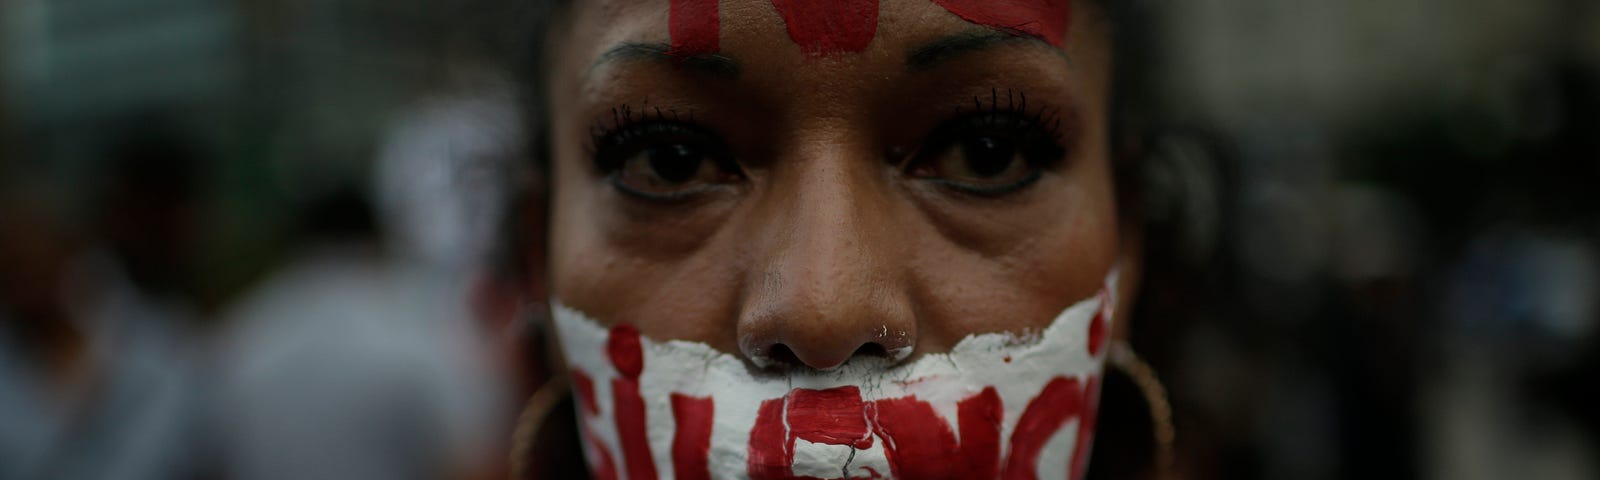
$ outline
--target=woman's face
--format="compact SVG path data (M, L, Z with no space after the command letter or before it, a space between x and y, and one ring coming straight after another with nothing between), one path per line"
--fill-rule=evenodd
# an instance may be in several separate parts
M553 186L548 274L554 300L605 329L627 324L654 345L681 339L733 357L756 375L811 375L871 357L880 371L949 351L974 334L1043 332L1069 307L1102 291L1119 259L1119 227L1108 145L1109 27L1094 3L1016 1L1011 12L984 2L912 0L817 2L799 0L647 1L577 1L564 30L554 33L550 82ZM569 360L578 346L562 332ZM624 411L626 401L598 405ZM715 398L715 385L696 387Z

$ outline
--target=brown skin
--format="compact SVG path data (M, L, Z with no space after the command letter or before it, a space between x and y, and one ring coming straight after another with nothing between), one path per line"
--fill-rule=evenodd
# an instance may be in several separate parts
M992 34L925 0L883 0L875 37L864 52L808 57L788 36L781 18L767 0L722 1L721 55L739 63L738 76L722 75L660 59L628 58L596 62L620 42L669 43L666 1L582 1L569 13L570 27L554 34L550 83L553 184L548 265L551 291L562 302L606 324L633 323L649 338L695 340L762 364L764 359L829 369L851 358L914 346L913 356L947 351L960 339L978 332L1040 330L1067 306L1095 294L1108 271L1120 263L1130 293L1137 249L1119 222L1108 137L1109 27L1095 4L1077 3L1063 51L1031 38L995 42L924 68L908 68L907 53L948 36ZM984 197L939 185L956 170L905 166L944 121L973 110L974 97L987 109L992 91L1004 107L1008 92L1027 94L1028 111L1056 111L1064 159L1043 169L1038 181L1011 193ZM705 188L685 201L657 202L624 194L594 162L591 128L612 126L612 109L626 105L636 111L675 113L722 137L740 170L732 176L708 167L695 183ZM651 188L649 163L639 161L626 179ZM962 160L959 149L934 158Z

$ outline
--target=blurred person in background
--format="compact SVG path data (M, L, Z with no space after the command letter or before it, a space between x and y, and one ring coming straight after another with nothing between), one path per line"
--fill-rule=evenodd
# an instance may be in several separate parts
M88 262L118 301L132 304L115 307L121 310L152 311L148 327L183 331L174 335L186 340L199 321L193 305L198 257L203 242L204 182L209 167L216 161L202 153L200 146L180 132L177 125L163 118L141 117L129 121L107 157L109 163L95 181L99 186L91 189L93 203L89 214L98 243Z
M0 206L6 227L0 234L0 278L0 319L0 453L0 478L119 479L193 478L205 471L200 446L206 402L195 363L199 351L181 280L191 248L198 158L181 138L158 130L139 131L108 149L103 187L95 189L93 236L72 230L36 186L8 188Z
M228 330L221 341L223 400L217 422L224 440L227 475L240 479L426 479L503 478L507 418L492 346L469 310L469 291L487 239L485 221L497 220L495 193L465 186L492 183L465 179L473 159L500 154L496 127L515 125L501 115L510 103L458 100L433 101L396 118L386 135L367 189L351 181L320 194L302 210L304 247L288 264L242 298L227 316Z

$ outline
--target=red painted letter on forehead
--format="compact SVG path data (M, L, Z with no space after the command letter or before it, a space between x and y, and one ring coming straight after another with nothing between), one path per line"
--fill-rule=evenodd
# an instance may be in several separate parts
M771 0L772 4L781 16L791 39L809 55L825 55L837 53L856 52L864 50L874 37L877 25L878 0ZM686 55L713 53L719 50L720 20L718 16L718 0L671 0L669 15L669 31L672 41L672 50L675 54Z
M931 0L945 9L970 22L989 27L1038 37L1058 48L1062 48L1071 14L1071 0Z
M878 17L878 0L772 0L772 3L784 20L789 36L809 55L825 55L837 53L859 52L866 48L875 35Z
M679 55L690 55L714 53L719 50L720 23L718 13L718 0L671 0L669 15L669 29L672 53Z
M770 0L783 19L791 39L809 55L823 55L863 51L876 34L879 0ZM1037 37L1059 48L1063 46L1071 12L1071 0L931 0L937 5L971 23L1006 31ZM669 30L674 54L687 55L714 53L720 49L720 21L717 0L671 0L669 14Z

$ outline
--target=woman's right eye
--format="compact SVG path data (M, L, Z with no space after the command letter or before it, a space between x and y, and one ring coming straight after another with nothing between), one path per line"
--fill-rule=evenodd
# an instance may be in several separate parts
M720 139L702 128L677 122L646 122L627 125L596 138L595 161L600 170L620 192L643 199L663 202L681 200L739 181L744 176Z

